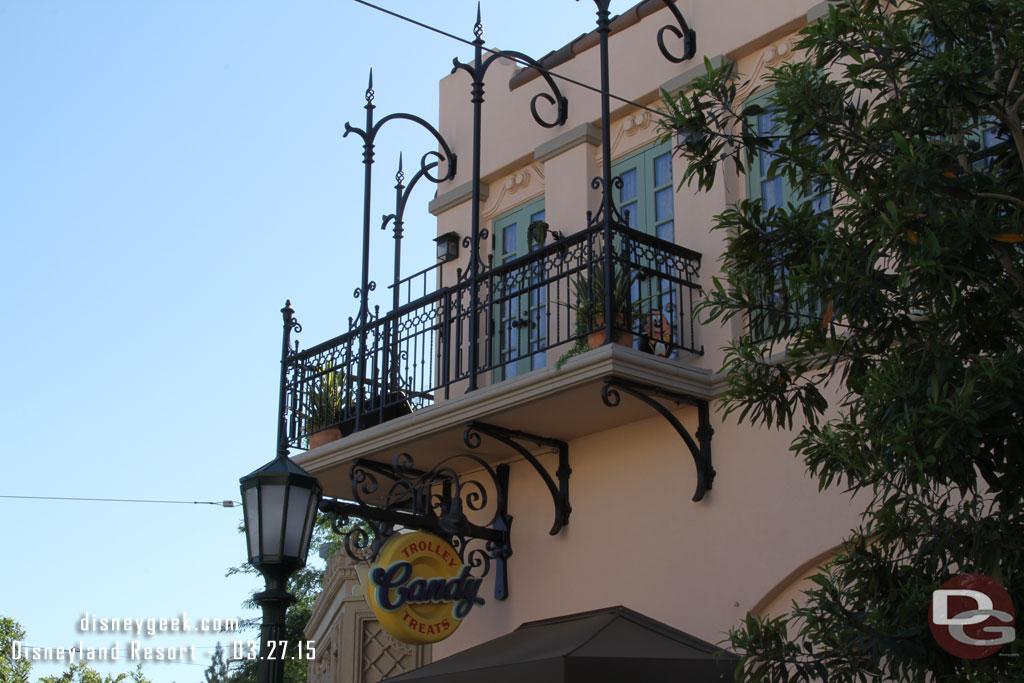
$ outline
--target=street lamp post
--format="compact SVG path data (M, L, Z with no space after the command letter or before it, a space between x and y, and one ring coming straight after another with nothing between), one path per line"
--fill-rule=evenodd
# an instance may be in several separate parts
M263 574L267 588L253 597L263 611L259 672L259 683L283 683L284 656L288 652L283 646L271 646L285 640L285 612L295 599L286 589L288 577L305 565L321 491L316 479L284 456L280 456L270 463L241 479L241 484L249 559L250 563Z
M265 577L266 589L253 597L263 612L259 668L259 683L283 683L285 647L276 644L286 640L285 612L295 599L286 589L288 578L296 571L305 566L315 519L321 497L321 490L316 478L290 460L284 434L283 383L280 409L277 458L240 479L249 562ZM288 335L292 327L292 308L287 304L283 310L286 326L284 345L287 351Z

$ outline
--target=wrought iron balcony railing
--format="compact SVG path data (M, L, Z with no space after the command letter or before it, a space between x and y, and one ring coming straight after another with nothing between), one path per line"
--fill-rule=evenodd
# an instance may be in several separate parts
M392 311L382 316L371 313L340 336L304 350L289 346L288 335L298 327L287 308L282 380L287 446L308 449L312 434L336 429L345 435L434 404L475 385L492 384L533 369L555 363L607 340L609 317L614 341L667 357L703 353L695 340L694 302L699 296L700 254L616 223L607 229L599 223L501 265L482 268L476 276L460 270L455 283L417 297L402 296ZM610 259L604 250L609 233L613 247ZM612 278L604 275L608 263L612 263ZM435 273L428 271L412 277L427 278Z

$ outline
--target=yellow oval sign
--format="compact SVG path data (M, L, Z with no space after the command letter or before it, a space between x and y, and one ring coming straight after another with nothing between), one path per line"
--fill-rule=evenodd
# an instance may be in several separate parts
M395 534L386 541L369 573L367 600L385 630L400 641L412 644L434 643L448 637L456 630L473 606L485 604L478 594L482 579L471 576L469 566L463 564L454 548L444 539L428 533Z

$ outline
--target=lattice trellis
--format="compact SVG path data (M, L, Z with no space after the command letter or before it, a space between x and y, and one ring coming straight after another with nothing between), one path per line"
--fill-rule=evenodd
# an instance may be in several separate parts
M415 652L412 647L396 640L385 631L378 621L369 619L362 622L361 645L361 683L375 683L416 668Z

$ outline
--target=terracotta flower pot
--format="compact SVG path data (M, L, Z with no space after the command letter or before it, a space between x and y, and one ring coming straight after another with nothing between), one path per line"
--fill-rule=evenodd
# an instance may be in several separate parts
M341 430L336 426L317 431L308 436L309 446L310 449L316 448L341 438L342 436Z
M587 340L588 349L593 349L599 347L604 343L606 332L604 328L604 317L595 317L595 323L598 329L588 335ZM633 345L633 333L613 330L613 342L629 347ZM616 323L618 328L625 328L625 317L621 314L616 315Z

